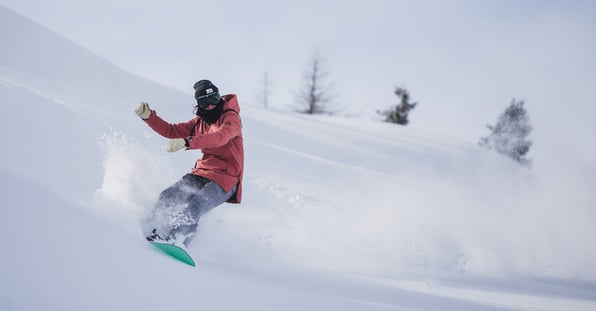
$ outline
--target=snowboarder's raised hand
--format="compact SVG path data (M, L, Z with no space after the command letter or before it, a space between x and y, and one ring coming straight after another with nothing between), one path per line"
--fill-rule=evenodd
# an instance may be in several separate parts
M176 138L178 139L172 139L168 142L167 149L165 149L169 152L175 152L179 150L183 149L187 147L187 142L185 139L181 138Z
M148 103L144 102L141 102L137 107L135 110L135 113L144 120L149 118L151 114L151 110Z

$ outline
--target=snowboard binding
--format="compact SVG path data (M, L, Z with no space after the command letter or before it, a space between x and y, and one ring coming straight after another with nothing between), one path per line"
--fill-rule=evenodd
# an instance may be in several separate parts
M150 235L146 236L147 241L151 241L149 242L156 241L166 241L169 239L163 239L158 233L157 235L156 229L153 229Z
M185 234L175 231L179 231L177 229L173 229L165 238L161 236L157 233L156 229L153 229L151 233L147 237L146 235L146 240L150 242L166 242L174 244L183 245L187 247L191 240L194 234L190 233Z

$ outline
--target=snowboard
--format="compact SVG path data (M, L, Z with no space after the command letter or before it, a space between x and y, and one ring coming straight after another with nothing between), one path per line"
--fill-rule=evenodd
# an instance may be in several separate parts
M152 245L171 257L191 266L195 267L195 263L193 259L184 248L168 242L166 241L149 241Z

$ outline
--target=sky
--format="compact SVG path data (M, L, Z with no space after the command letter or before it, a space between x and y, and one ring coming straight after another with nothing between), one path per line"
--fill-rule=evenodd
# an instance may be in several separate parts
M309 59L317 51L323 59L329 82L333 84L335 103L346 115L379 118L375 111L386 109L398 101L393 92L396 86L406 87L418 105L410 115L410 127L456 137L474 143L487 134L486 125L495 123L498 116L514 98L525 101L534 129L532 136L535 142L531 155L539 157L554 149L568 149L587 162L596 157L596 149L587 143L596 135L596 126L592 119L596 112L591 90L596 83L596 2L590 1L343 1L161 1L149 0L116 1L112 0L90 1L59 0L55 1L0 0L0 4L12 9L45 26L131 72L187 93L192 103L192 85L199 79L211 79L226 93L237 93L242 105L259 105L263 74L267 72L271 81L270 105L275 109L290 110L297 108L296 95L303 85Z

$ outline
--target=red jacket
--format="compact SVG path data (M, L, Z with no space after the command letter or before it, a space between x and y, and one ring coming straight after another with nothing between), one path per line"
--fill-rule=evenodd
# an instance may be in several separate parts
M167 138L189 138L189 149L201 149L204 156L196 161L192 174L202 176L215 182L227 192L231 191L234 185L238 185L237 192L228 202L233 203L240 203L242 194L242 183L244 163L244 152L241 120L239 115L240 109L235 94L221 96L225 101L222 114L214 124L208 124L198 117L183 123L171 124L161 119L153 110L146 122L155 132Z

